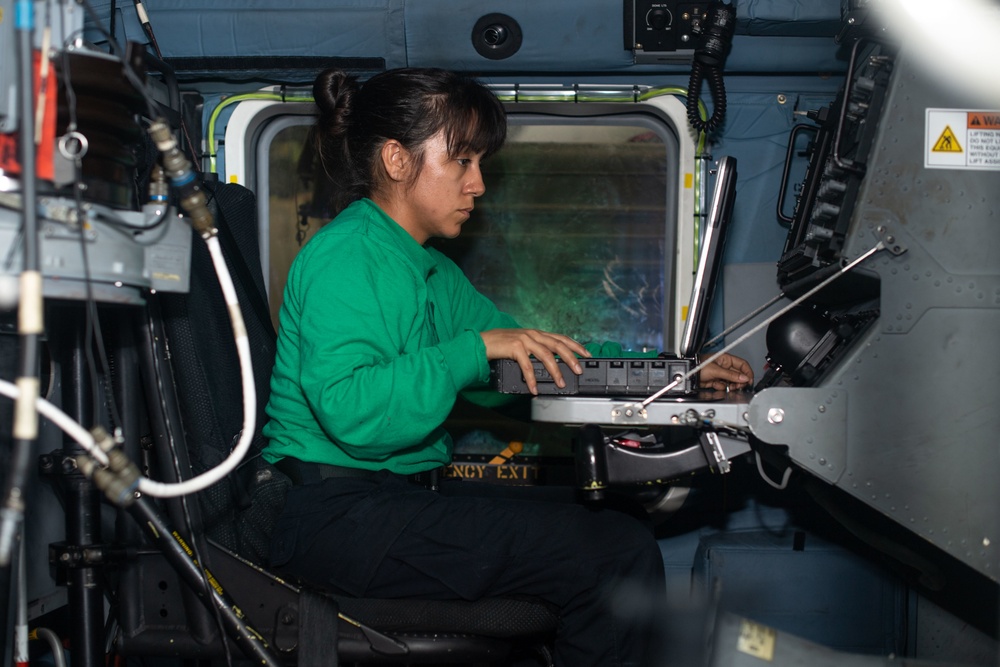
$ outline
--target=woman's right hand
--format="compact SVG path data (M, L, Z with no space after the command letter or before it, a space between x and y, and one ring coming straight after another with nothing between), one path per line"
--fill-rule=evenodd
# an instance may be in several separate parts
M573 372L579 375L583 371L577 359L577 355L587 357L591 356L581 344L565 335L533 329L493 329L481 333L485 346L488 360L511 359L518 363L529 390L533 395L537 395L537 385L531 357L541 361L552 377L558 387L563 388L566 384L557 364L556 356L570 367Z

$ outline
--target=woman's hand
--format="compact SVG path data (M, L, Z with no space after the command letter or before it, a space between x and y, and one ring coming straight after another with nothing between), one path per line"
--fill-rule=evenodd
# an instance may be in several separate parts
M750 385L753 381L753 372L748 362L737 356L726 353L721 355L714 361L701 370L699 376L700 387L725 390L734 389L742 389Z
M565 381L557 365L556 355L576 374L582 373L582 368L577 360L576 355L587 357L591 356L582 345L567 336L533 329L493 329L481 333L489 360L510 359L518 363L529 390L532 394L537 395L537 385L531 357L541 361L559 388L565 387Z

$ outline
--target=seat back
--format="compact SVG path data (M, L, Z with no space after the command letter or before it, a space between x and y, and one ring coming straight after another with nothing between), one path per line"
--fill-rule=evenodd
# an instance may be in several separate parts
M270 319L261 269L255 197L249 190L237 184L209 183L203 185L219 231L218 237L236 289L250 344L256 388L257 416L252 449L235 473L198 495L203 530L210 539L257 563L264 563L271 527L282 507L290 481L259 456L265 441L261 434L277 340ZM224 461L239 438L243 425L243 406L240 367L227 308L206 246L199 238L193 243L190 288L187 294L163 294L161 298L163 320L178 397L179 409L192 470L196 475Z

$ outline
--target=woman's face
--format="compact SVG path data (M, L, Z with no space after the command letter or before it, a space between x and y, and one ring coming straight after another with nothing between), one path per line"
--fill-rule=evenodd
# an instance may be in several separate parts
M422 166L418 165L411 159L410 167L419 170L415 179L401 182L389 214L421 244L433 237L454 238L460 234L462 224L469 218L474 206L474 199L485 193L485 187L481 171L481 154L462 154L450 157L443 132L439 132L424 144L424 157Z

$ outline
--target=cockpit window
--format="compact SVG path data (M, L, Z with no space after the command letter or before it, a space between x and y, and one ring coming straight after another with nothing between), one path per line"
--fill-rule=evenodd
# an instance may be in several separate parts
M666 238L667 150L661 137L642 124L605 125L592 120L567 124L541 124L527 120L514 120L506 146L483 167L488 194L477 201L475 212L458 239L438 241L437 247L454 259L482 292L525 326L568 333L582 341L617 341L629 349L663 349L667 276L664 258L669 256Z
M487 194L477 201L475 212L459 238L432 242L457 262L477 288L524 325L571 334L583 341L602 343L612 340L633 351L670 348L671 288L676 229L678 151L676 138L666 123L644 114L574 117L511 112L508 144L483 165ZM267 167L258 173L267 180L267 250L271 311L276 325L286 274L299 248L330 218L323 202L323 180L312 164L308 140L309 128L302 119L274 133L266 149Z

